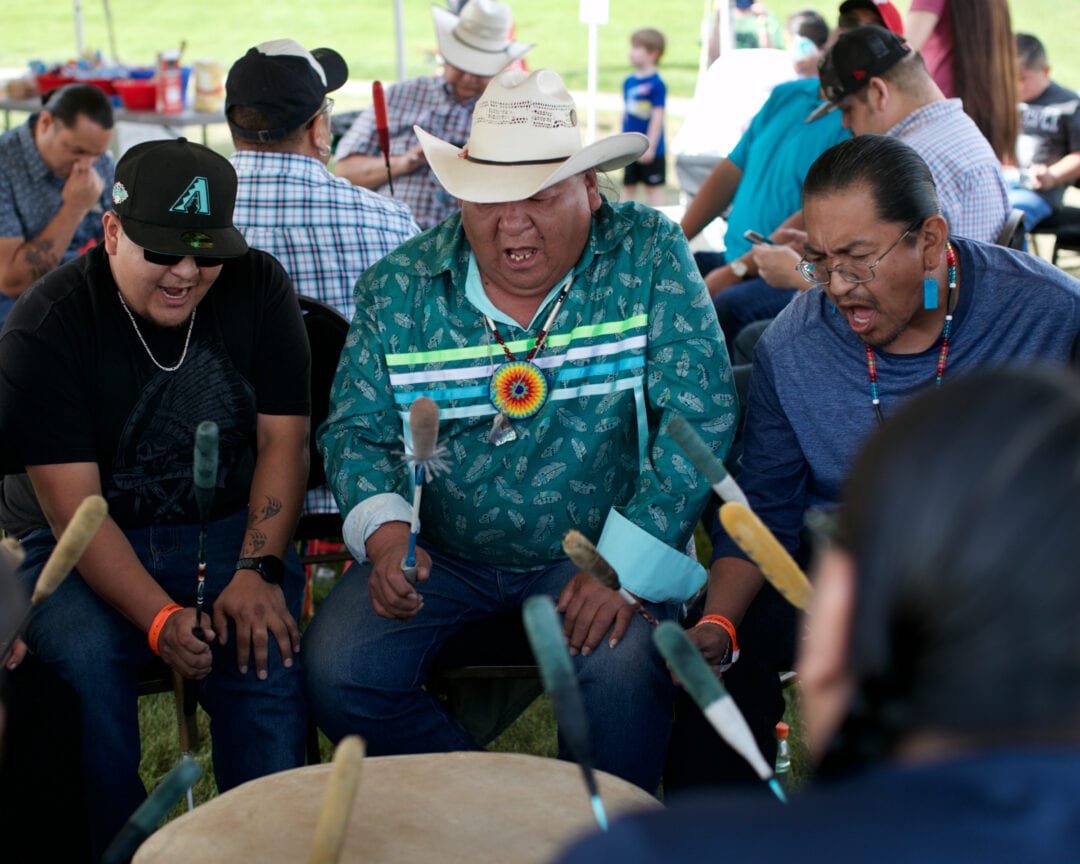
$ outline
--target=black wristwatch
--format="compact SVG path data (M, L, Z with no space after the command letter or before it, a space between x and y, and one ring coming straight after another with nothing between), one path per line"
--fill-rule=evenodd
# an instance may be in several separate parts
M240 558L236 563L235 570L250 569L259 573L264 580L271 584L280 585L283 581L285 572L283 560L277 556L267 555L259 557Z

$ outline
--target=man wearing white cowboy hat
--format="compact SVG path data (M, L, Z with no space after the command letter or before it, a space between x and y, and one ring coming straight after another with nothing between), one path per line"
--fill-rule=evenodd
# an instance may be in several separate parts
M345 540L364 567L345 576L321 607L304 645L314 716L332 739L359 732L373 754L471 749L476 745L421 686L440 643L463 626L518 607L532 594L556 597L590 717L597 766L651 790L658 784L671 725L672 682L651 642L649 626L627 601L566 561L560 541L573 528L594 542L641 604L657 618L668 618L703 583L703 569L684 551L710 491L666 431L671 418L683 415L719 456L726 454L735 420L735 400L726 350L707 294L680 229L656 211L634 203L610 204L601 196L596 171L620 168L644 152L648 140L637 132L615 135L583 148L575 105L556 72L507 70L494 80L476 106L470 139L463 149L417 129L431 168L449 192L461 201L461 211L368 269L358 284L358 308L331 396L331 416L320 432L329 478L346 519ZM423 394L438 404L448 469L429 477L422 500L417 586L408 583L401 568L410 530L410 481L399 453L411 402Z
M419 123L447 141L462 143L468 138L473 108L491 78L527 53L534 46L513 41L509 35L512 24L510 7L496 0L469 0L459 16L440 6L431 6L440 54L444 62L443 74L410 79L391 85L386 89L387 117L390 142L390 166L394 196L409 206L416 222L423 230L434 226L457 209L456 200L441 187L429 168L412 128ZM379 149L374 106L366 108L337 145L335 172L355 184L389 195L386 161Z

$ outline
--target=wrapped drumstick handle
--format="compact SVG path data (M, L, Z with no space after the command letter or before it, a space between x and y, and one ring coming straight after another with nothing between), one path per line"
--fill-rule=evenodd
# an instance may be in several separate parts
M618 591L623 598L631 605L653 626L657 625L657 619L643 607L639 599L622 586L617 574L610 564L587 538L577 530L571 529L563 538L562 547L572 562L607 588Z
M15 630L0 649L0 659L6 657L15 638L21 634L33 609L51 595L80 559L105 518L108 508L105 499L98 495L92 495L85 498L75 511L38 576L31 599L31 605Z
M787 601L800 610L807 610L813 592L812 585L792 557L760 519L746 507L736 502L728 502L721 506L719 516L721 523L729 535L760 569L765 577Z
M342 739L335 750L324 800L318 819L308 864L336 864L341 856L359 782L365 750L364 740L358 736L352 735Z
M412 453L410 459L414 466L414 483L412 517L408 550L401 566L406 579L412 584L416 585L417 575L415 548L420 526L420 506L422 493L428 470L428 462L436 455L439 423L439 407L430 397L419 397L411 403L408 418L412 447Z

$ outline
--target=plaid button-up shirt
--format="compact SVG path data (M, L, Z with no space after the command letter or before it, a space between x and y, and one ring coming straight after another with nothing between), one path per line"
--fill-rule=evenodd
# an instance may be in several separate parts
M419 142L412 128L416 124L434 136L459 146L464 146L469 136L472 114L477 98L458 103L454 98L452 89L440 75L404 80L385 89L391 156L401 155ZM444 190L426 163L414 172L394 178L394 197L408 205L417 224L424 230L433 226L458 210L456 199ZM362 111L349 130L340 140L335 156L338 162L350 155L380 156L373 106ZM389 186L384 183L376 191L389 196Z
M419 231L405 205L334 177L318 160L301 154L242 150L230 157L239 179L233 222L251 246L267 251L281 262L298 292L330 305L351 321L354 310L354 287L364 270ZM309 491L304 512L315 513L336 512L337 506L326 487Z

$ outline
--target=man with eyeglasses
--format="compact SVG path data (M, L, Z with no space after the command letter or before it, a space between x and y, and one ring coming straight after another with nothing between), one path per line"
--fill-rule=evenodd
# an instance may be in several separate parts
M743 451L736 474L753 509L792 555L807 556L800 537L805 511L837 502L858 445L910 396L977 368L1010 364L1065 364L1076 361L1080 328L1080 282L1042 260L1007 248L952 235L927 165L912 148L891 136L861 135L828 149L809 169L802 191L808 241L799 268L810 287L785 308L757 342L746 410ZM735 623L743 658L759 652L790 669L795 636L794 613L716 521L712 527L713 555L705 613L724 616ZM707 659L716 665L729 649L729 635L719 627L697 627L690 633ZM776 692L777 711L784 710L775 668L760 671Z
M968 115L964 113L960 99L946 99L929 74L923 60L902 37L882 27L866 25L843 32L818 64L822 89L827 100L806 118L809 123L836 109L841 114L844 126L856 135L883 134L895 137L911 146L928 165L935 182L942 211L953 234L985 242L995 242L1010 211L1006 185L994 150ZM737 286L737 293L717 301L718 314L726 332L737 331L752 321L776 315L804 285L795 270L799 246L767 246L756 244L752 253L759 279Z
M0 528L19 537L27 554L18 574L30 586L76 507L89 494L103 494L110 515L74 571L49 600L37 607L24 634L27 646L79 695L83 779L96 858L146 795L138 774L139 736L135 707L137 675L157 653L172 669L197 682L199 700L210 715L218 790L303 763L306 724L297 620L303 595L303 574L291 543L307 477L310 355L296 295L282 266L268 254L250 248L231 222L237 177L227 159L204 147L181 139L145 142L129 149L117 164L102 244L39 281L15 307L0 338ZM219 441L212 504L205 520L193 492L194 432L202 421L216 422ZM205 586L200 584L201 519L205 527Z

